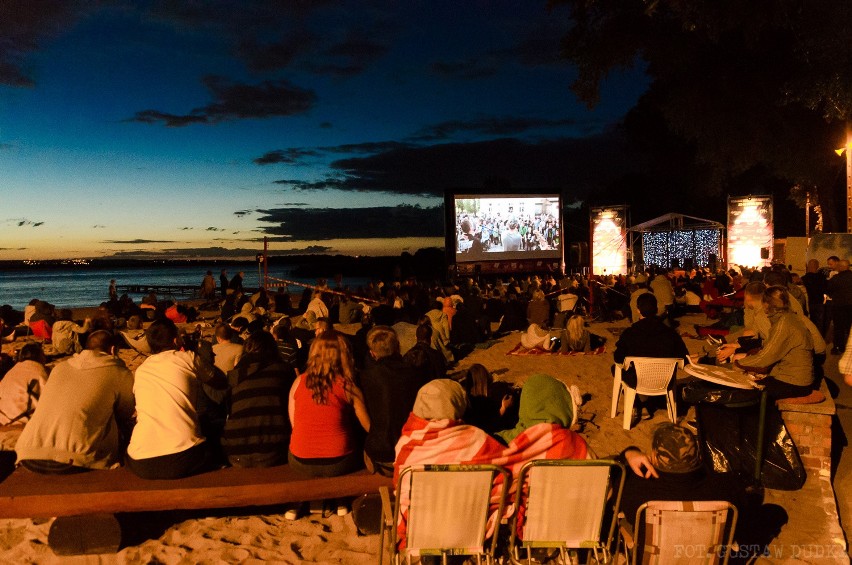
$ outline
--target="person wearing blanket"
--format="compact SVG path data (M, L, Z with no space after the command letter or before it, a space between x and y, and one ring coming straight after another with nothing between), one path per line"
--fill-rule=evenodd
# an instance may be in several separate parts
M407 466L429 464L493 464L505 467L516 477L525 462L536 459L587 459L591 456L585 439L568 428L575 421L576 405L571 394L564 384L548 375L538 374L529 378L522 388L519 412L519 421L516 427L500 434L509 444L503 445L481 429L465 424L460 420L467 406L466 393L457 382L447 379L433 380L422 387L417 395L413 410L403 428L401 438L396 446L394 483L398 485L399 473ZM404 486L397 494L401 498L399 532L400 546L404 548L408 503L408 493ZM488 524L489 537L493 532L498 519L496 497L502 485L495 485L492 512ZM510 491L506 517L514 513L514 492Z

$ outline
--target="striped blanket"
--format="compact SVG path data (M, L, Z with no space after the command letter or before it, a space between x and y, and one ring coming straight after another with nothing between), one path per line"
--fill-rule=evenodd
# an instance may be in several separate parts
M394 483L398 484L399 472L406 467L414 465L437 464L494 464L507 468L516 480L522 465L528 461L538 459L587 459L589 455L586 442L580 435L557 424L544 423L531 426L505 446L478 428L450 420L425 420L412 413L403 428L401 438L397 444ZM398 533L402 549L405 542L405 528L409 500L407 486L403 485L401 492L396 493L400 498L400 521L398 525ZM492 505L488 525L488 536L493 533L497 520L498 499L502 486L502 478L498 478L492 491ZM514 490L516 486L513 480L504 517L511 517L514 511Z

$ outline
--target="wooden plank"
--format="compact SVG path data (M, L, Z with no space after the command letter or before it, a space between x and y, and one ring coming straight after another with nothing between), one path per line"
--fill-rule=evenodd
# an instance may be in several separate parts
M60 476L44 476L19 468L0 485L0 518L52 517L104 513L237 507L271 505L318 499L356 496L377 491L380 486L391 485L391 479L363 471L346 476L329 478L312 478L299 475L284 466L265 469L225 469L177 480L151 481L138 478L125 468Z

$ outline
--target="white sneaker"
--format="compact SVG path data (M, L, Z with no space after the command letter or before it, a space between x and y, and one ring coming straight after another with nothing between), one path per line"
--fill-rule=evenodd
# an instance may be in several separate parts
M294 521L299 518L299 510L298 506L287 509L284 515L285 519L289 521Z

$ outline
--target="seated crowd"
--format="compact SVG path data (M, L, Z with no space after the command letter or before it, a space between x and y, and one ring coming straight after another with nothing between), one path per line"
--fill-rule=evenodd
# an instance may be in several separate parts
M121 344L103 321L88 318L78 325L68 310L51 320L55 346L75 356L57 364L48 377L42 345L31 343L21 348L17 362L0 381L0 424L25 423L16 449L19 464L45 475L125 466L144 479L175 479L227 466L264 467L286 464L308 476L333 477L363 469L393 477L408 465L431 463L494 463L516 473L527 460L550 458L593 458L585 439L575 431L581 400L577 389L543 373L529 377L520 390L496 380L483 365L473 365L457 380L447 378L447 369L478 342L500 332L526 329L530 323L561 330L563 346L571 351L588 351L591 337L576 307L593 292L607 294L580 278L530 277L481 289L471 281L451 289L428 289L412 283L364 292L372 307L345 293L305 292L300 323L291 324L292 304L261 291L247 298L239 287L226 294L212 344L199 333L183 334L176 324L190 320L176 304L160 310L143 333L150 353L133 374L115 354ZM825 343L792 304L798 303L786 286L753 282L744 288L745 334L761 339L761 350L721 347L720 352L748 370L765 373L764 382L772 397L807 396L815 389L815 371L825 358ZM686 357L687 351L680 336L671 328L677 295L665 273L659 273L648 288L622 293L624 312L636 319L616 343L615 362L630 356ZM619 455L636 476L628 480L630 506L638 506L645 491L667 498L663 479L690 473L700 478L670 492L689 498L691 485L715 484L690 446L696 439L687 429L666 427L655 434L651 457L631 448ZM360 322L362 327L354 336L335 331L333 321L343 324ZM50 308L35 303L30 319L50 314Z

